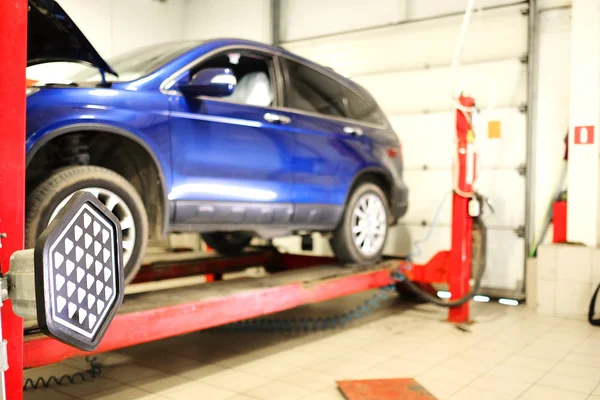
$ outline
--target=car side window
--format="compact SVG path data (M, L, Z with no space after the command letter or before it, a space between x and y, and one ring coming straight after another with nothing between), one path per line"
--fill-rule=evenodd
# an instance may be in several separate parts
M377 124L382 124L382 121L378 114L366 101L361 98L348 88L344 88L345 95L347 99L348 103L349 113L350 113L349 117L355 120L368 123Z
M286 87L286 107L308 112L337 117L346 117L345 107L343 97L342 86L334 80L319 72L302 64L289 60L285 60L288 74L288 79Z
M273 62L273 57L251 52L228 51L217 55L203 62L192 70L190 74L191 79L202 70L210 68L227 68L231 70L235 77L236 83L232 94L227 96L221 96L217 99L238 103L264 107L273 106L276 102L276 89Z

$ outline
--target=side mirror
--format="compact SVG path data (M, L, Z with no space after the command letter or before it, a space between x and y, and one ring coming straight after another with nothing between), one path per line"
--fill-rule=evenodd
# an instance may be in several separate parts
M202 95L218 97L228 96L232 94L237 82L232 70L227 68L207 68L202 70L201 70L192 77L188 83L180 86L180 88L184 93L194 95Z
M96 197L86 192L77 192L69 201L38 238L35 249L17 251L12 255L8 275L8 297L12 300L14 312L24 318L36 318L42 333L81 350L90 351L97 347L123 301L124 289L121 228L118 220Z

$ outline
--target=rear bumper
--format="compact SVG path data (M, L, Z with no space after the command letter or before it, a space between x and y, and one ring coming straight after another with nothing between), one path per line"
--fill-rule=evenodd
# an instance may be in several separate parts
M403 217L407 213L408 209L408 189L406 185L402 181L402 183L393 187L392 192L390 198L390 208L391 218L390 225L396 225L399 219Z

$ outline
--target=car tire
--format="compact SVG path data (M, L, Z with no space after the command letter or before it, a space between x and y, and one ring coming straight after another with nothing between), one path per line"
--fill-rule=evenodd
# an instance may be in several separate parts
M245 248L249 245L252 239L252 236L245 233L237 232L213 232L209 233L203 233L201 236L205 243L220 254L226 256L233 256L241 254Z
M75 192L83 190L90 192L102 201L113 213L125 227L123 231L124 278L126 285L134 278L141 266L146 249L149 233L147 212L137 190L122 176L110 170L95 166L75 166L59 169L35 188L27 198L26 205L25 242L26 248L34 248L37 239L55 216Z
M346 264L353 264L366 265L378 262L381 258L389 228L388 223L390 219L389 202L381 188L373 183L363 183L353 191L346 205L342 220L334 232L330 242L333 252L339 261Z

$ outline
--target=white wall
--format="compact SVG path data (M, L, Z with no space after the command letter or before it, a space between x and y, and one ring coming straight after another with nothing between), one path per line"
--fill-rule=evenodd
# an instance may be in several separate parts
M110 57L144 45L181 39L183 35L183 29L181 22L185 12L185 0L170 0L166 3L150 0L85 0L58 0L61 5L97 49L103 57Z
M186 5L184 0L169 0L165 4L154 0L112 0L112 19L111 54L119 54L142 46L164 42L182 40L184 36L184 27L181 22L186 14ZM70 0L80 2L80 0Z
M282 28L281 37L282 41L293 41L323 35L383 26L408 20L418 20L448 14L464 12L467 4L467 0L353 0L282 0L281 21ZM513 4L519 0L477 0L476 5L483 8L509 4ZM549 1L568 1L566 0L545 0Z
M438 0L410 0L408 6L408 19L420 19L438 16L446 14L461 13L465 11L468 1L469 0L446 0L442 1ZM495 6L510 5L518 2L518 0L475 0L475 7L480 8L487 8Z
M545 10L553 8L566 7L570 7L572 4L572 0L537 0L537 4L538 10Z
M104 59L140 47L156 43L180 40L184 37L184 27L182 23L186 10L186 0L170 0L166 3L150 0L57 0L98 51ZM80 67L73 65L66 65L62 63L28 68L28 78L46 81L54 81L65 79Z
M556 186L561 166L561 161L564 154L564 139L567 133L569 125L570 84L571 8L559 8L540 12L538 20L538 43L537 50L538 64L536 72L537 102L533 134L535 138L533 192L534 190L534 202L532 206L532 217L535 222L536 235L541 228L545 213Z
M270 0L186 0L186 7L184 23L185 39L203 39L231 37L248 39L266 43L271 43L270 10Z
M282 0L281 9L281 41L289 41L322 35L341 32L368 27L385 25L405 19L406 5L406 0L373 0L369 1L359 0Z
M545 245L540 247L538 254L535 280L532 284L536 285L536 295L534 299L539 313L551 316L573 318L585 320L588 314L590 302L593 292L600 280L600 249L583 246L576 246L569 244L559 244L557 245ZM597 310L600 305L596 303Z

